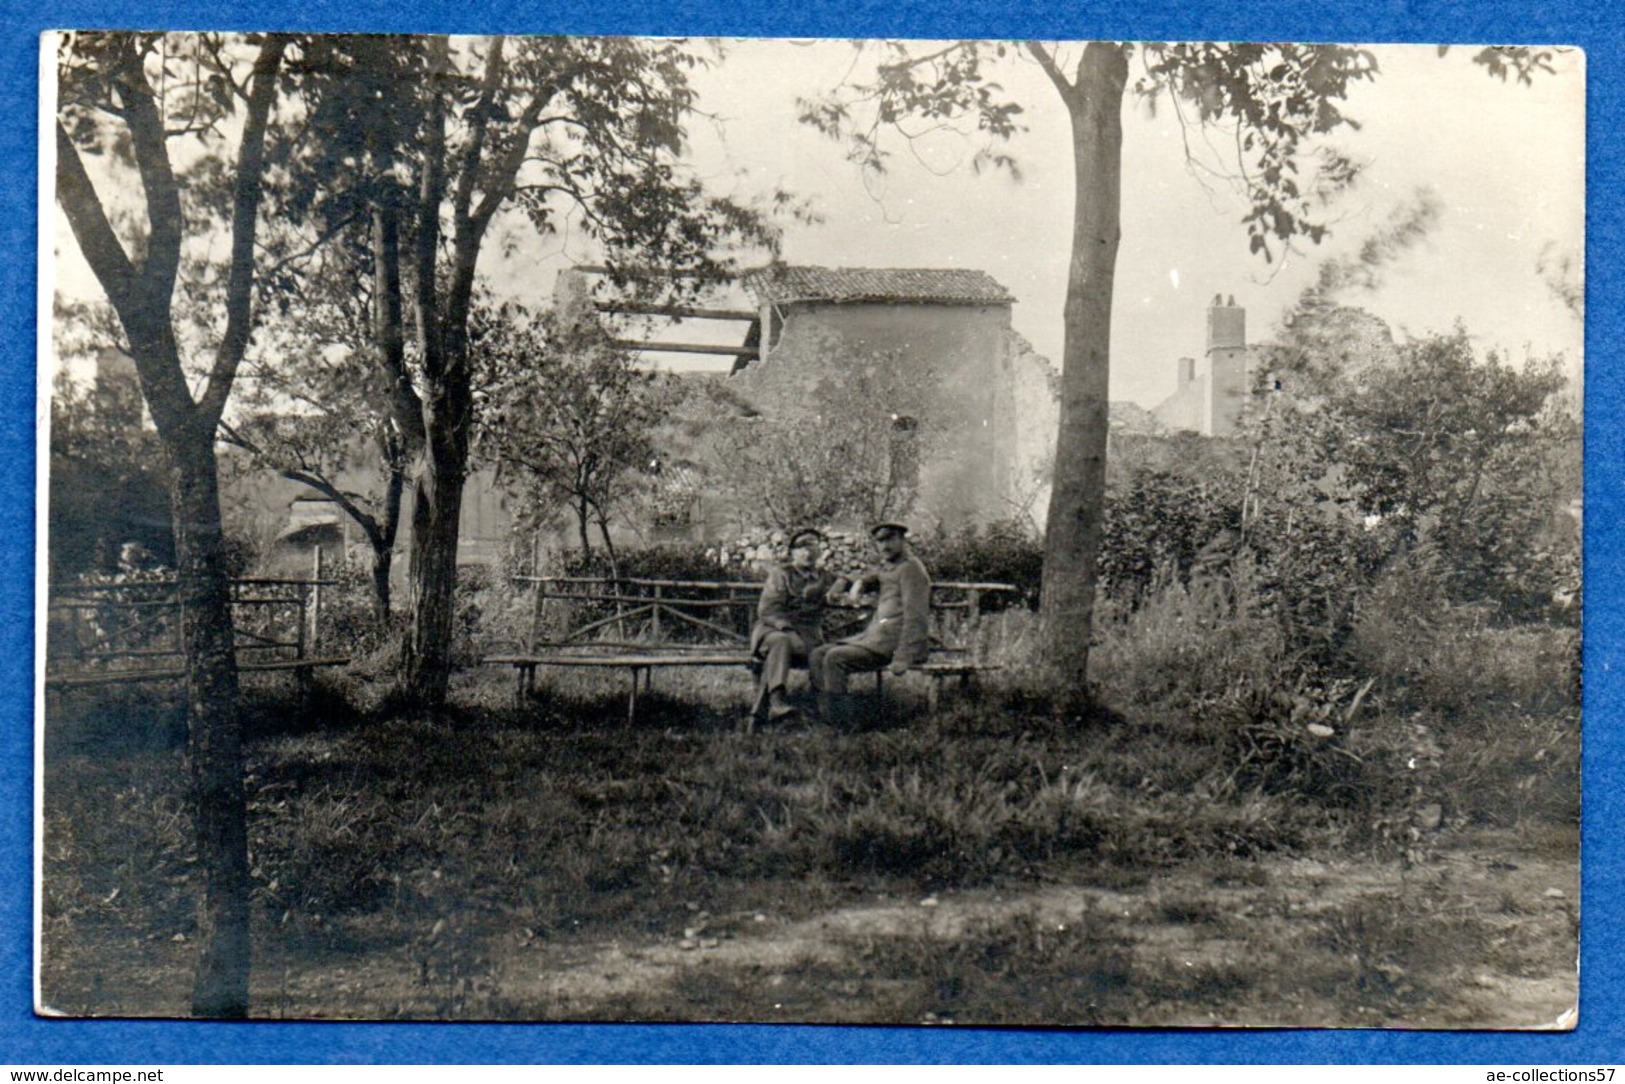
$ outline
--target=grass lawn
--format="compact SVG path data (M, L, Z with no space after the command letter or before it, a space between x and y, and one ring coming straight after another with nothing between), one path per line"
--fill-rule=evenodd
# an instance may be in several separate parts
M1563 701L1496 709L1495 727L1372 706L1328 740L1264 714L1182 713L1141 703L1101 717L1060 718L1012 678L929 719L918 690L897 686L863 729L839 733L813 723L740 734L744 674L664 675L632 730L613 684L566 676L524 712L508 707L505 676L474 670L458 677L453 718L438 722L352 707L330 695L301 717L271 688L251 692L248 784L254 895L253 1015L272 1018L829 1021L952 1024L1549 1027L1577 1001L1578 709ZM74 1015L184 1016L194 956L195 872L173 708L151 699L70 705L47 722L42 987L46 1007Z

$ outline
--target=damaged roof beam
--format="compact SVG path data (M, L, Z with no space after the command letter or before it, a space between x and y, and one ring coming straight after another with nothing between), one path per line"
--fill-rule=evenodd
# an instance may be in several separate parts
M749 321L756 319L758 315L755 311L680 307L642 303L615 301L602 301L594 303L597 311L607 313L624 313L702 319Z
M758 353L758 348L754 346L728 346L694 343L651 341L616 340L612 343L615 348L632 351L690 353L734 356L735 357L755 357Z

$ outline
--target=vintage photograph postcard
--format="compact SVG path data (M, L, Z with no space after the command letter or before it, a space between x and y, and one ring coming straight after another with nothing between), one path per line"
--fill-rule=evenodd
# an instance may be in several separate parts
M679 1021L1077 1027L1573 1028L1578 1008L1585 55L1569 47L1156 42L751 40L59 31L43 39L44 141L41 517L37 1009L41 1015L292 1020Z

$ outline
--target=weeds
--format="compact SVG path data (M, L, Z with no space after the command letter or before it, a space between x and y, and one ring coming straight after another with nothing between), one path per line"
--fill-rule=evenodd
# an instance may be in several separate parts
M1240 561L1228 577L1202 577L1185 584L1166 571L1160 575L1153 590L1138 600L1107 596L1097 603L1097 644L1091 652L1091 665L1109 702L1121 705L1189 705L1218 696L1239 679L1269 680L1291 654L1278 622L1267 614L1255 571Z
M1305 950L1298 973L1303 986L1332 1002L1351 993L1358 1006L1388 1014L1402 1014L1447 998L1450 984L1462 978L1456 971L1466 961L1481 960L1489 938L1487 924L1438 892L1414 891L1365 895L1317 914L1311 929L1300 934L1300 946Z
M1438 651L1419 661L1381 652L1377 610L1362 612L1344 671L1296 661L1244 569L1226 581L1165 582L1132 609L1102 604L1098 694L1121 711L1074 718L1014 664L980 702L962 701L928 722L907 682L890 683L881 725L859 734L814 727L741 736L734 727L749 686L737 673L665 675L629 729L619 691L584 674L562 676L529 711L510 708L506 682L493 672L458 675L456 711L438 723L389 709L355 673L338 683L368 711L323 692L305 717L260 691L248 697L250 827L257 939L282 966L276 1011L300 1004L287 972L359 955L396 961L409 984L356 1002L364 1015L511 1019L567 1011L512 991L493 938L552 948L604 937L663 938L693 905L716 915L764 906L791 922L872 892L918 894L1064 883L1094 892L1142 893L1178 870L1220 870L1216 890L1267 895L1278 891L1250 858L1281 852L1409 854L1455 825L1571 832L1577 812L1578 725L1566 684L1566 645L1516 629L1469 625L1476 674L1441 631ZM648 997L628 995L628 1012L681 1019L686 988L725 1017L729 997L747 998L768 1019L841 998L862 1006L841 1019L1096 1024L1276 1019L1262 1007L1361 1004L1385 1018L1403 1018L1446 998L1445 979L1487 931L1446 904L1386 893L1320 908L1288 942L1175 960L1144 936L1147 926L1225 941L1238 931L1214 899L1153 889L1157 903L1135 919L1103 914L1060 928L1037 912L945 930L873 935L853 946L861 970L816 959L780 988L759 975L704 968ZM93 759L91 726L47 725L45 986L65 1006L142 1008L85 984L83 960L116 942L141 944L129 968L162 969L165 946L185 947L195 892L179 750L161 724ZM1031 616L1018 610L983 623L1015 664L1031 646ZM1495 921L1529 921L1531 901L1511 894L1485 904Z
M1089 912L1069 921L1029 912L974 922L962 929L942 931L925 929L909 934L862 937L853 945L867 975L889 979L891 1019L938 1023L981 1024L1121 1025L1132 1021L1139 977L1134 961L1134 936L1120 923Z

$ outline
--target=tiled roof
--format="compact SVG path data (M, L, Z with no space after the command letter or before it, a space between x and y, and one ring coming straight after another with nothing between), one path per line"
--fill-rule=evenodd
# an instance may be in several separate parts
M905 268L898 269L830 268L808 266L777 266L747 276L746 285L761 300L773 302L820 301L922 302L956 304L1009 304L1015 300L1007 289L982 270Z

